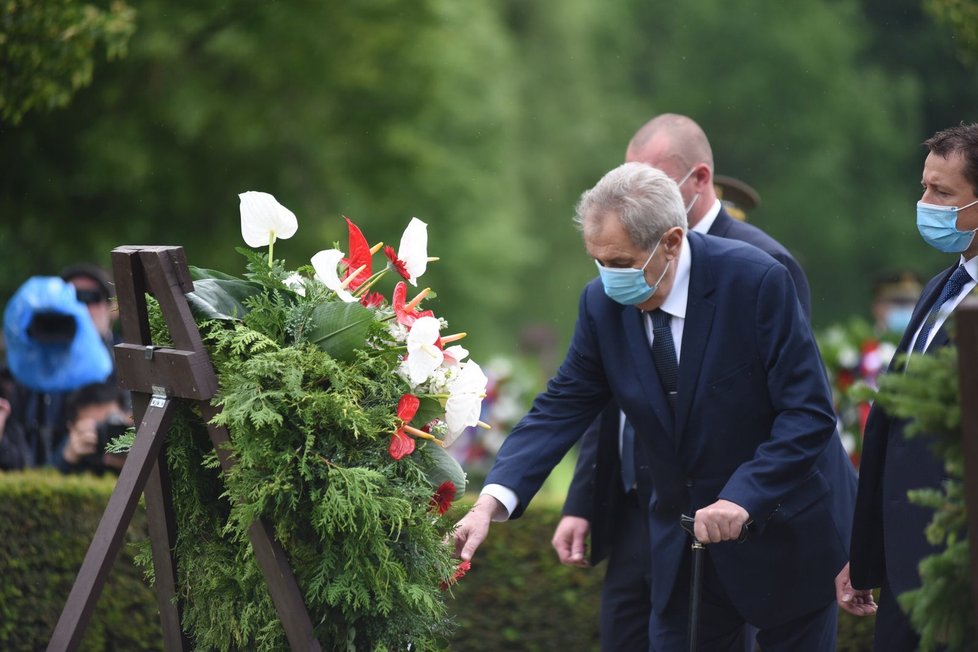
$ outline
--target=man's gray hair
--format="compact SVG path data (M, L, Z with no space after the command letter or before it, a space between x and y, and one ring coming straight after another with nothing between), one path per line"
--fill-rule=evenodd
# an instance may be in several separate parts
M633 244L650 252L668 229L678 226L688 229L685 208L677 184L662 171L642 163L633 162L623 164L605 174L593 188L584 192L576 208L575 221L584 233L599 224L610 213L614 214L625 229Z

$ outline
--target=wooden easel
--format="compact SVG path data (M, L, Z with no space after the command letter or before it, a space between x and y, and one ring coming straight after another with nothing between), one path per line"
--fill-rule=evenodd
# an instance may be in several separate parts
M978 403L975 399L978 394L978 299L967 298L955 309L958 347L959 401L961 412L962 451L964 459L964 490L967 513L971 579L976 622L978 622Z
M77 649L124 537L142 492L145 496L165 651L191 650L190 642L181 630L181 603L175 599L176 563L172 552L176 536L168 470L162 453L177 402L181 400L196 402L206 423L219 411L209 404L218 387L217 378L184 295L194 289L182 247L129 246L113 249L112 258L121 319L123 342L115 347L116 372L121 386L133 392L134 417L139 424L133 444L47 648L50 652ZM249 538L292 650L320 651L302 596L283 549L277 543L268 524L260 519L249 528ZM158 300L175 348L156 347L151 342L145 293L149 292ZM208 425L208 431L223 470L234 464L224 445L229 439L227 429Z

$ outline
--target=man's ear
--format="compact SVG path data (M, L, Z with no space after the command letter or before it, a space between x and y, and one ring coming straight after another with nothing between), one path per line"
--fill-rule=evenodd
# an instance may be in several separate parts
M662 244L665 249L667 254L671 259L679 256L684 235L684 228L677 226L667 230L662 240Z

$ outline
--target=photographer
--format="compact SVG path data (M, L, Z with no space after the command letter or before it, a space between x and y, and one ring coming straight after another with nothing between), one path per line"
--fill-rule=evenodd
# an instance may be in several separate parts
M107 470L119 472L125 457L105 453L106 444L126 431L131 426L131 420L123 411L120 390L111 383L98 383L84 386L69 396L66 405L66 413L68 433L61 450L54 454L54 466L64 473L92 472L101 475Z

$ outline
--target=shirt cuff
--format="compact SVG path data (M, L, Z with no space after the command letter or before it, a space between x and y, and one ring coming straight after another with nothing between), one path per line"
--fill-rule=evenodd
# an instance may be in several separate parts
M480 495L488 495L494 498L500 502L506 510L506 514L505 518L493 516L493 521L506 521L516 508L519 503L518 497L513 491L506 487L498 484L488 484L481 490Z

